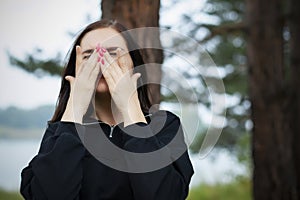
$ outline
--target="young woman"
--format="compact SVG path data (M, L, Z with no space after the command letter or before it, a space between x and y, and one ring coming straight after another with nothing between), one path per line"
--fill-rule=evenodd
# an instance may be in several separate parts
M164 111L148 112L151 106L148 95L146 75L143 67L144 63L138 47L123 26L115 21L107 20L101 20L88 25L77 38L71 50L62 78L62 82L56 109L53 118L49 122L41 143L40 151L22 171L21 192L25 199L52 200L68 200L79 199L88 200L92 199L99 200L109 199L136 200L185 199L188 194L190 179L194 172L188 155L179 118L170 112Z

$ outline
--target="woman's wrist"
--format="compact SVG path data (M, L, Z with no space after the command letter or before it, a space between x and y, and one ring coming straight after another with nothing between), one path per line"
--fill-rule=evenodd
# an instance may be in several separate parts
M82 121L83 115L78 112L77 112L76 116L73 108L73 104L72 99L71 97L68 102L64 113L61 119L61 121L70 122L80 123L81 125Z
M140 104L138 99L133 99L129 104L123 111L121 111L125 127L131 124L137 123L140 122L147 123L147 122L141 109Z

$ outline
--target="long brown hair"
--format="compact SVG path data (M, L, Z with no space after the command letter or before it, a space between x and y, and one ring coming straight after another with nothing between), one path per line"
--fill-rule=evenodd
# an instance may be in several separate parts
M65 66L62 76L61 88L59 94L56 105L56 108L53 116L50 122L60 121L65 111L67 103L69 98L70 92L70 86L69 81L65 80L65 76L70 75L75 77L76 49L76 45L80 45L82 38L89 32L96 29L103 28L112 28L121 34L125 40L127 44L128 48L130 52L129 53L133 62L134 66L134 71L137 66L145 65L140 51L141 51L136 43L132 38L126 28L115 20L111 20L103 19L104 20L97 21L88 25L79 35L73 44L68 54L68 59ZM147 81L146 71L144 67L140 67L138 71L142 76L138 80L138 89L137 87L138 96L141 106L143 112L147 113L151 105L149 98L148 93Z

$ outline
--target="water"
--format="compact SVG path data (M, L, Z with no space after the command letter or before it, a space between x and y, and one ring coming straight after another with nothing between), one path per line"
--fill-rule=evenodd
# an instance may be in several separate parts
M1 162L0 167L0 188L7 190L19 190L20 181L21 179L20 175L21 171L37 153L40 145L40 139L30 140L24 140L0 139L0 158ZM225 182L232 180L234 176L246 173L246 169L235 160L228 152L224 151L213 151L205 158L200 160L198 155L191 155L191 160L194 167L195 173L192 179L191 186L192 187L202 182L208 183Z
M0 167L0 187L7 190L18 190L21 178L20 175L22 170L38 151L39 147L40 140L14 140L8 139L6 140L0 139L0 158L1 162Z

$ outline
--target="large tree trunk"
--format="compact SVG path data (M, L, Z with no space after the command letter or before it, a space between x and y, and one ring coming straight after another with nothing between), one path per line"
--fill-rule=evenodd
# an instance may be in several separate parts
M102 0L101 4L102 12L102 18L115 19L125 26L130 29L144 27L159 27L159 16L160 0L130 0L126 1L122 0ZM163 60L163 53L161 50L161 44L159 36L159 31L155 31L140 31L137 39L140 46L144 47L148 44L153 44L149 46L153 46L158 47L158 49L145 49L144 52L145 53L144 57L145 63L156 63L160 64ZM150 83L160 83L161 79L161 67L150 67L146 69L148 74L148 79ZM160 84L150 84L150 88L152 100L152 104L159 104L160 100ZM147 69L151 68L151 70Z
M290 99L291 105L291 117L292 127L294 131L293 146L296 173L297 177L297 190L300 199L300 52L299 48L300 42L300 0L289 0L290 11L290 15L288 15L289 19L290 35L290 54L291 76L291 80L290 87L292 91L291 100Z
M297 199L296 180L296 176L294 167L292 147L292 138L295 131L291 126L289 92L286 88L287 83L285 74L283 48L283 28L284 18L282 9L281 0L266 1L262 0L247 0L248 39L247 47L249 70L250 68L249 78L250 96L252 104L252 118L254 125L252 146L253 150L254 167L253 176L253 186L254 198L258 200L277 199Z

